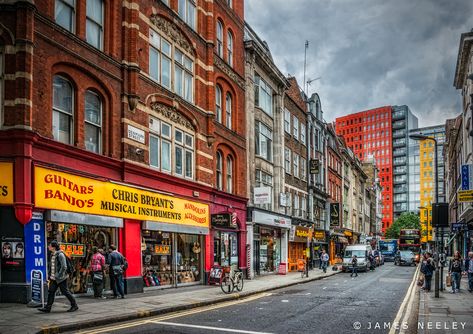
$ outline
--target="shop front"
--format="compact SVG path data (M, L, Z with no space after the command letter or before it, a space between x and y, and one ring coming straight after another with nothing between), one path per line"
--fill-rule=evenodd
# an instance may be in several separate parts
M44 211L44 227L46 238L45 246L52 240L57 240L60 246L71 259L76 269L74 276L70 282L73 293L92 293L89 271L92 247L96 246L106 254L110 245L114 244L127 259L129 266L125 273L125 287L127 293L143 291L143 287L162 285L176 286L188 283L202 282L202 267L203 259L202 236L209 233L209 214L208 205L183 199L149 190L119 183L103 181L36 166L35 171L35 209ZM110 285L106 276L105 287ZM26 247L34 246L27 242ZM49 257L45 256L46 264Z
M251 268L250 277L257 275L272 274L278 272L281 263L287 264L288 254L288 233L291 227L291 219L286 216L271 214L257 209L251 208L252 223L247 225L248 235L248 244L252 245L251 262Z
M192 284L200 284L203 280L203 237L209 233L208 228L202 227L202 228L191 226L182 226L151 221L143 221L141 248L142 254L142 271L143 285L145 288L154 287L175 287Z
M333 254L333 258L331 255L331 259L332 263L336 263L341 262L343 255L345 247L349 244L349 240L338 230L337 231L331 230L330 233L330 238L329 242L330 254Z
M312 241L311 239L312 248L314 256L314 262L318 264L319 259L318 256L322 250L325 250L329 255L329 256L331 260L334 256L334 255L329 247L329 245L326 241L326 234L324 230L316 229L312 231Z
M213 264L220 266L230 266L234 268L238 268L239 255L238 230L237 218L236 214L230 213L223 213L219 214L211 214L211 224L213 232Z
M303 226L297 225L292 225L289 234L288 257L288 271L297 271L297 262L300 258L306 260L306 251L308 244L310 232L309 228Z

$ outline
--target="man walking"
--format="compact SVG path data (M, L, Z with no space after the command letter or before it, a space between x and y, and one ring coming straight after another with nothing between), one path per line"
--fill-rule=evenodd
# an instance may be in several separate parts
M456 251L454 257L450 262L449 267L449 275L451 275L452 281L452 289L451 293L458 293L460 290L460 285L462 272L462 268L463 262L459 251Z
M322 268L324 273L326 273L327 268L329 259L329 255L324 251L326 250L322 250L321 258L322 264Z
M424 274L425 280L424 292L430 292L431 288L431 284L433 273L436 269L431 258L430 257L430 253L425 253L424 257L425 259L423 262L422 266L420 271Z
M321 258L322 254L322 250L319 248L317 251L319 262L319 269L322 269L322 260Z
M109 254L107 259L107 263L109 266L109 271L110 283L113 293L112 298L117 298L119 294L121 299L125 298L124 293L123 276L124 270L125 260L122 254L117 251L115 245L109 245Z
M469 292L473 292L473 252L470 251L468 254L468 258L465 261L465 271L467 272L468 276L468 290Z
M357 271L357 261L358 263L357 256L355 255L353 255L352 260L352 270L351 277L353 277L354 273L356 278L358 276Z
M92 279L94 293L94 297L102 299L106 298L102 295L104 276L105 258L96 246L93 246L92 249L93 255L90 264L90 268Z
M68 273L67 272L67 261L66 256L62 250L61 252L58 242L54 240L50 242L48 247L52 254L50 265L48 296L47 304L43 307L38 309L40 311L45 313L49 313L54 302L56 292L59 287L61 292L69 301L71 305L70 309L67 310L67 312L73 312L79 309L78 308L76 301L69 290L67 284Z

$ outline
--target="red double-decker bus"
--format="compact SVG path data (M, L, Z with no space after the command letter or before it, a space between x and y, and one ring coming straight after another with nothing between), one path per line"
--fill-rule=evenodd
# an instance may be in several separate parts
M399 239L399 250L409 250L413 252L416 256L416 260L418 261L420 256L421 248L421 231L418 229L401 229Z

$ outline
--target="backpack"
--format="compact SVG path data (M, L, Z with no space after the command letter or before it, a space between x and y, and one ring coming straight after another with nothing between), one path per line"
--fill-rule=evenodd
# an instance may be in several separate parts
M69 276L74 275L75 271L75 268L73 264L71 259L64 253L63 253L66 259L66 272Z

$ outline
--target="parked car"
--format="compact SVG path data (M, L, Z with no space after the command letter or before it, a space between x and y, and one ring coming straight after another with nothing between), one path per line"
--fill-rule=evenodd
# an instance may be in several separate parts
M342 269L344 271L350 271L352 267L351 263L352 261L353 255L357 255L358 264L357 262L358 271L369 271L370 263L368 257L369 253L372 247L368 245L359 244L357 245L350 245L346 246L345 251L343 256Z
M407 265L411 266L412 265L416 265L416 258L415 254L411 251L407 250L403 251L397 251L396 256L395 254L394 264L399 266L403 265Z

